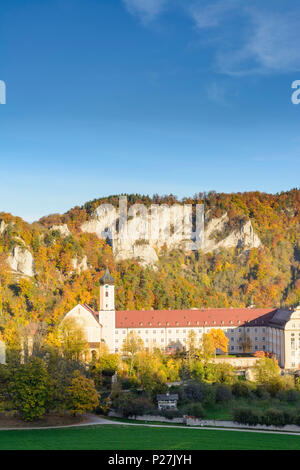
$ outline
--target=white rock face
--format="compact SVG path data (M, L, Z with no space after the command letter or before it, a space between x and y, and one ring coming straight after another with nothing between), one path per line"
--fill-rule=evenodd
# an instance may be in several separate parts
M209 252L214 251L221 248L227 248L240 247L243 249L257 248L262 245L260 240L253 230L252 225L250 219L239 229L233 230L228 236L219 241L214 240L214 235L216 235L224 230L225 226L229 219L226 213L220 218L215 218L208 222L205 226L205 232L203 248L202 248L205 253Z
M5 364L6 362L6 347L4 342L0 340L0 364Z
M67 224L62 224L64 225L55 225L50 228L51 232L53 230L59 231L60 232L62 236L66 237L70 235L71 233L68 228Z
M1 236L4 232L7 226L7 224L2 220L1 219L0 226L0 234Z
M128 244L127 248L123 245L116 242L114 246L114 252L115 256L118 261L129 259L138 259L141 265L145 266L150 264L153 265L158 261L158 257L156 252L154 248L148 244L138 245L132 244Z
M117 230L119 222L119 211L111 206L105 211L101 205L95 212L90 220L81 225L81 230L85 232L94 233L100 238L109 238L112 242L113 251L117 261L128 259L138 259L142 265L154 265L158 260L158 253L165 246L168 250L179 249L188 252L191 248L191 234L184 232L184 221L189 220L190 215L186 213L183 205L175 205L170 207L161 205L157 211L151 212L137 207L128 211L127 226L127 231ZM220 239L220 235L224 231L229 219L226 212L222 217L211 219L204 227L204 236L201 248L205 253L222 248L240 247L244 249L250 249L261 245L259 238L254 232L250 220L224 237Z
M8 258L7 261L12 270L19 274L22 274L30 277L34 277L34 263L32 255L29 250L23 247L17 246L13 248L12 256L11 254Z
M80 274L82 272L88 270L87 257L88 256L84 256L80 263L77 258L75 258L72 260L72 264L74 271Z

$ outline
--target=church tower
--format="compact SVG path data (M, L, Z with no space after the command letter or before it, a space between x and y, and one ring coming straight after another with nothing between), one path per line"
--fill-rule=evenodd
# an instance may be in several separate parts
M111 354L115 352L115 283L113 278L110 273L107 267L105 273L100 279L100 302L99 321L102 326L101 333L101 338L107 345Z

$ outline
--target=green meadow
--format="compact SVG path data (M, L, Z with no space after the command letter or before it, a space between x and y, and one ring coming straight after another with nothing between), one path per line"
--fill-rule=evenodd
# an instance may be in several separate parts
M300 450L300 436L284 434L275 434L248 432L208 430L173 428L156 428L139 425L135 426L117 425L102 425L76 428L33 430L22 430L0 431L0 450L148 450L249 450Z

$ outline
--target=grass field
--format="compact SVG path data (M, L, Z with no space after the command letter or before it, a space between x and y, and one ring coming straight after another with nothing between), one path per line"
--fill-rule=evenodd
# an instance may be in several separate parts
M300 436L228 431L205 430L170 428L154 428L142 426L105 425L77 428L42 430L0 431L0 450L124 450L199 450L245 450L249 449L254 450L300 450Z

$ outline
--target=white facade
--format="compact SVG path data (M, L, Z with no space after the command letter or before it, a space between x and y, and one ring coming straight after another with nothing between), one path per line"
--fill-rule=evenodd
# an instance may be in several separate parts
M237 320L235 324L226 324L217 318L208 325L204 322L197 321L197 326L191 326L191 321L185 320L187 311L183 311L181 325L173 326L160 323L156 326L144 319L144 323L136 320L136 312L127 311L125 321L133 326L120 327L117 323L118 314L115 310L115 289L113 279L110 275L108 269L101 279L100 286L100 312L95 312L86 305L78 305L69 312L65 318L71 317L77 320L84 329L91 351L96 351L102 342L106 343L111 353L121 353L127 334L133 331L142 339L146 350L151 350L158 348L165 350L176 348L186 348L189 332L194 330L197 342L201 341L203 333L207 333L214 328L222 329L229 339L228 354L251 353L258 351L264 351L275 355L281 367L287 369L300 369L300 306L295 309L285 310L280 309L272 311L271 319L265 322L260 318L252 320L248 324L241 320ZM140 320L154 312L138 312ZM222 309L216 309L221 311L216 316L222 318ZM204 311L202 309L199 313L199 320ZM235 314L235 309L230 309L230 313ZM181 326L184 322L188 326Z

